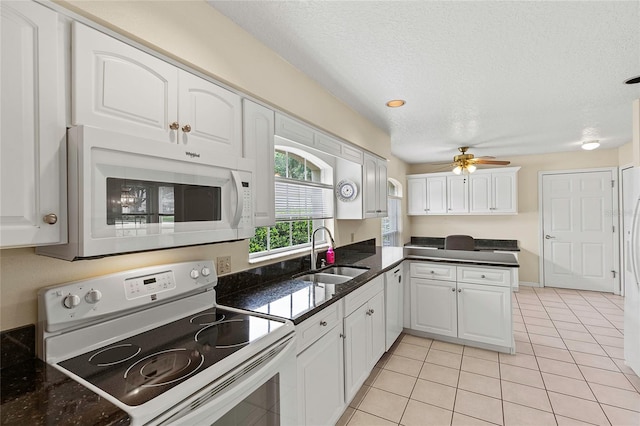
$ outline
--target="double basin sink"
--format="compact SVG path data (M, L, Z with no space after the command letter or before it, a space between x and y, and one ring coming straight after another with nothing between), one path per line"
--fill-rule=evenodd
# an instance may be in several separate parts
M327 284L338 285L346 283L358 276L367 272L369 268L363 267L341 266L330 266L330 267L314 272L309 272L299 276L293 277L296 279L313 282L313 283L318 285L323 284Z

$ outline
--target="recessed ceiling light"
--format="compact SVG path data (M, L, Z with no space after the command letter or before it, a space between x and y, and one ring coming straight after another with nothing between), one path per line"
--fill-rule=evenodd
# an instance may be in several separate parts
M593 150L599 147L600 145L599 141L597 140L589 140L591 141L586 141L582 142L582 146L581 144L582 149L587 150Z
M640 83L640 76L636 76L636 77L631 78L625 81L625 84L629 84L629 85L633 84L637 84Z
M405 101L400 99L395 99L397 100L391 100L386 103L386 107L387 106L391 108L395 108L403 106L406 102Z

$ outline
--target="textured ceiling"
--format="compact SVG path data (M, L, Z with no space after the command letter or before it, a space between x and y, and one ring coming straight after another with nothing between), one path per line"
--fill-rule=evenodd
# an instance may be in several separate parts
M476 156L491 155L501 158L516 155L577 150L582 140L599 139L604 149L619 146L631 140L631 103L640 96L640 85L624 85L623 81L640 74L640 1L631 1L542 2L481 1L477 2L437 1L208 1L216 8L344 102L390 134L393 154L409 163L424 163L451 159L458 146L469 145ZM384 102L396 98L406 99L406 106L394 109L387 108Z

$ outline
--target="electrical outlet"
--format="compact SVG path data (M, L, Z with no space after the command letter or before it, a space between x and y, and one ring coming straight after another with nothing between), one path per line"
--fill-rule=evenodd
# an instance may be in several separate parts
M217 273L218 275L227 274L231 272L231 257L229 256L224 256L220 257L216 257L216 267Z

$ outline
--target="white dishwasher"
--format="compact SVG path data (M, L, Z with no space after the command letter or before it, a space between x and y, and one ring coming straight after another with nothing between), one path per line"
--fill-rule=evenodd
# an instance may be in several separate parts
M386 325L386 350L388 350L400 335L403 329L404 315L403 270L403 265L402 263L385 273L385 291Z

